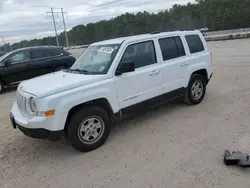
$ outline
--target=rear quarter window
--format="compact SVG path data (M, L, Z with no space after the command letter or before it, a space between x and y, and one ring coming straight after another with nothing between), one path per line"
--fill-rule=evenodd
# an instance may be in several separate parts
M199 35L193 34L195 35L186 35L185 37L190 50L190 52L191 54L200 52L204 51L204 46L201 40Z

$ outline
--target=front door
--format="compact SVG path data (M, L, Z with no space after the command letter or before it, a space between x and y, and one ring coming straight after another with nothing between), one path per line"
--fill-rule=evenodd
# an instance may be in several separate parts
M6 59L7 65L2 68L2 72L4 79L7 85L8 84L17 83L21 81L29 79L30 71L29 66L31 61L30 56L30 54L28 50L23 50L15 53L8 58Z
M120 63L128 61L133 61L135 64L135 71L133 72L125 73L115 78L116 82L117 94L119 102L120 108L124 110L121 111L126 111L127 107L135 107L142 102L155 97L163 94L162 81L162 75L161 64L158 62L156 57L154 41L147 41L145 42L135 43L128 45L120 62Z

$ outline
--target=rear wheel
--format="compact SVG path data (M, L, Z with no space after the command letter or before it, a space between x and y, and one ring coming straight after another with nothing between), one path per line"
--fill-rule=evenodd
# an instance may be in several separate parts
M90 106L81 109L76 112L71 118L68 125L68 138L74 148L83 152L87 152L96 149L105 143L110 133L111 126L111 122L110 118L106 112L101 108L97 106Z
M206 91L206 82L205 77L199 74L193 74L190 79L189 84L186 90L185 99L184 98L185 103L193 105L199 104L203 99L205 95Z

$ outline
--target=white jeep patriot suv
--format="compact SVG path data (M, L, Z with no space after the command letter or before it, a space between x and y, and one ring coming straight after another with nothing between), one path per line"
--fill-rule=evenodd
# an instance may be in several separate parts
M194 105L199 103L203 100L206 90L206 86L212 76L211 59L211 54L208 49L206 42L201 32L197 30L191 30L187 31L161 32L121 38L113 39L95 43L89 46L70 69L49 74L25 81L19 84L17 91L16 101L13 106L10 115L12 126L19 129L26 135L33 138L46 138L50 140L57 140L64 136L69 140L76 149L84 152L93 150L101 146L107 139L114 121L122 118L128 115L156 104L182 97L186 103Z

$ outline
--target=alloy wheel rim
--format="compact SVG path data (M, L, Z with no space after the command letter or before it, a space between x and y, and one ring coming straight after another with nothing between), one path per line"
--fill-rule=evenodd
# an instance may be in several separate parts
M193 98L195 100L199 100L202 96L204 90L203 83L199 80L198 80L194 82L191 88L192 99Z
M104 122L100 117L96 116L90 116L88 117L82 121L78 129L78 136L82 143L83 142L85 144L92 144L98 141L102 136L104 132L105 127Z

